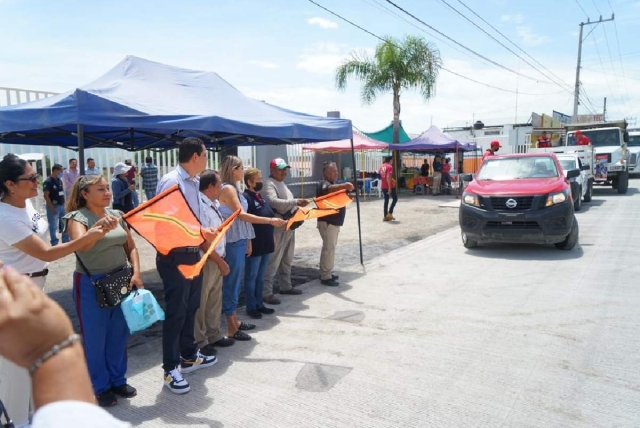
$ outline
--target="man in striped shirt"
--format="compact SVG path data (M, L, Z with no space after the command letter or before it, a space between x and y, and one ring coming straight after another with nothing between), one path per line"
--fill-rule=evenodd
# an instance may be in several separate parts
M148 156L145 159L145 165L141 168L140 175L143 180L143 188L146 194L147 200L152 199L156 194L156 190L158 182L158 169L156 165L154 165L152 157Z

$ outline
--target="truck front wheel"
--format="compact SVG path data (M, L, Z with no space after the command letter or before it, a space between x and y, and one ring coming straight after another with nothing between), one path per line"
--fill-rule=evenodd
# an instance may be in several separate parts
M584 196L584 202L589 202L592 200L593 188L593 181L588 179L587 190Z
M568 251L573 249L578 242L579 238L579 229L577 220L575 216L573 218L573 222L571 230L569 234L564 241L555 244L557 249L564 250Z
M470 249L477 247L478 243L478 242L468 237L467 233L462 232L461 235L462 241L465 248Z
M582 207L582 186L578 187L578 191L576 196L574 199L574 211L580 211Z
M620 194L626 194L628 190L629 180L629 176L627 171L623 171L625 172L620 172L618 176L618 180L617 193Z

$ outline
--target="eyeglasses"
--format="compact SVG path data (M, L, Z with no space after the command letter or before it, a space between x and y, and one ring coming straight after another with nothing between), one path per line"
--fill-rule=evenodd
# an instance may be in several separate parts
M38 174L32 176L23 178L19 178L15 181L29 181L33 183L34 183L38 182L40 178Z

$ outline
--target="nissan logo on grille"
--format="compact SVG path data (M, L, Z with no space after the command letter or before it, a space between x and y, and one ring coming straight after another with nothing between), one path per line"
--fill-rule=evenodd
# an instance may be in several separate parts
M517 201L514 199L508 199L505 204L507 208L512 209L516 208L517 204Z

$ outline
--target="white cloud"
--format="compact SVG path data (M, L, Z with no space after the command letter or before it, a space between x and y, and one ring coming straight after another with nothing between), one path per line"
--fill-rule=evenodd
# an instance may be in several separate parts
M542 44L550 42L551 38L545 35L539 35L534 32L530 27L525 26L521 26L517 28L517 33L518 37L522 40L525 45L530 46L538 46Z
M334 29L338 28L338 24L336 22L330 21L326 19L318 17L308 18L308 23L311 25L315 25L321 27L319 28L328 29Z
M524 21L524 17L520 14L512 14L514 15L509 14L505 14L500 17L500 21L505 23L509 23L512 22L518 24L522 23Z
M308 71L313 73L324 74L330 74L334 73L336 69L349 55L349 50L344 46L333 43L320 43L307 50L300 57L296 67L299 69Z
M251 65L254 65L261 68L270 69L274 69L278 68L278 65L272 62L267 61L255 60L250 60L246 62Z

